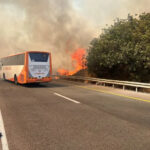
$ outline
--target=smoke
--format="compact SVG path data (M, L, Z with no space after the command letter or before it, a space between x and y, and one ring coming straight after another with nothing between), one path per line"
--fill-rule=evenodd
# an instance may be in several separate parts
M107 1L99 0L80 0L79 9L79 10L83 16L88 17L88 19L92 22L94 22L95 26L100 29L99 30L107 26L106 25L106 24L111 25L116 18L120 18L122 19L127 18L128 14L134 15L135 14L140 14L144 12L150 12L150 1L148 0L105 0Z
M84 19L79 16L74 10L69 0L56 0L58 1L50 0L1 0L0 3L0 46L0 57L29 50L33 50L48 51L52 52L53 64L54 69L66 66L67 68L71 68L69 61L71 62L69 55L78 48L87 48L88 44L92 38L93 34L91 28Z

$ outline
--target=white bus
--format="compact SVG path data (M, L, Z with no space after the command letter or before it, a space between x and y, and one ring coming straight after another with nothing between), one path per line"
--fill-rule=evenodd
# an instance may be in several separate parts
M0 59L0 77L4 80L9 80L15 82L15 84L23 84L41 82L50 82L52 79L52 68L51 57L51 53L46 52L32 51L29 51L22 53L6 57Z

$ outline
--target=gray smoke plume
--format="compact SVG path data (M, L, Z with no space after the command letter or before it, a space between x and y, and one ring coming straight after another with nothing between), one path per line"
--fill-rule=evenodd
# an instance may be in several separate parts
M116 18L120 18L123 19L127 18L128 14L134 15L135 14L140 14L144 12L150 12L150 0L104 0L79 0L80 4L79 5L79 11L92 22L93 22L96 24L97 28L101 29L107 26L106 25L106 24L111 25Z
M34 50L47 51L52 52L53 64L54 69L57 70L57 68L71 68L70 54L78 48L87 48L88 44L92 38L92 31L90 27L86 23L83 18L80 17L75 13L69 0L56 0L58 1L50 0L0 0L0 57L24 51Z

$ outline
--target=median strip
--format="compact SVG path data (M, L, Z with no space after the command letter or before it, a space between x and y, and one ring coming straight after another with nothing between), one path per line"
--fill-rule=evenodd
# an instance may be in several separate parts
M67 97L57 93L54 93L54 95L56 95L65 99L74 103L79 104L81 103L77 101Z
M5 130L4 125L3 119L2 116L1 109L0 112L0 129L1 137L0 137L2 145L2 150L9 150L7 139Z

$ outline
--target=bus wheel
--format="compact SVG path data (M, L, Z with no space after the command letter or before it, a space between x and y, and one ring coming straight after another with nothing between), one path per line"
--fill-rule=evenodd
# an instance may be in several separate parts
M3 80L5 81L6 80L5 75L3 72Z
M17 86L18 82L17 77L15 74L14 78L14 82Z

